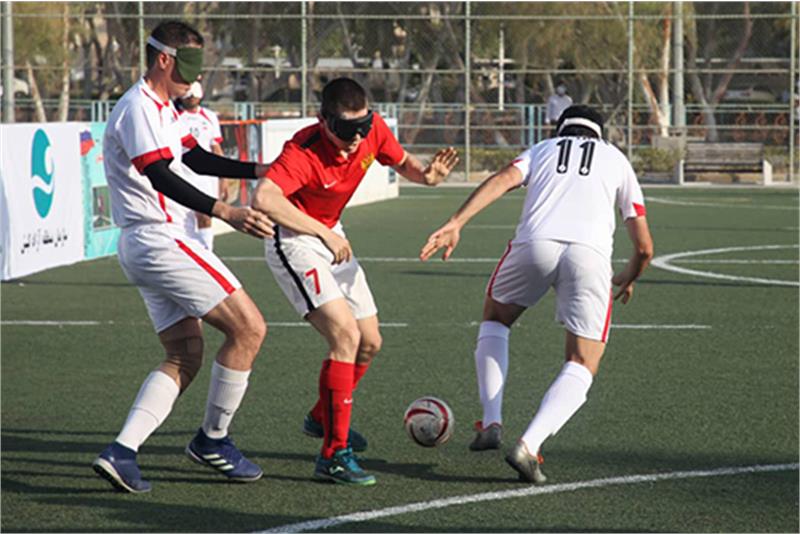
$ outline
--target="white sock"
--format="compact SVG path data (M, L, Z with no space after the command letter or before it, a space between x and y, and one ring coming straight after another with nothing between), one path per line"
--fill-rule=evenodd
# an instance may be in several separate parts
M245 394L248 384L248 378L251 371L239 371L227 368L215 361L212 368L210 384L205 416L202 426L204 432L209 438L220 439L227 435L229 425Z
M213 247L214 237L213 228L209 227L207 228L202 228L197 231L198 238L208 251L213 251Z
M482 425L485 428L494 423L502 424L502 406L504 385L507 373L509 328L501 323L493 321L483 321L480 326L475 354L475 359L480 400L483 407Z
M171 377L160 371L152 371L144 381L132 406L126 421L116 440L119 443L137 452L140 445L160 426L169 414L180 392L178 385Z
M592 383L593 379L591 372L584 366L572 361L566 363L545 394L537 412L521 439L527 447L531 454L536 454L545 440L556 433L578 410L585 403L587 393Z

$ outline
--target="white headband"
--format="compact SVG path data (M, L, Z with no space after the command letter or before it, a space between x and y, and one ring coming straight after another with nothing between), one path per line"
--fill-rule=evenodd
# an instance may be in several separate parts
M599 136L597 137L602 137L602 130L600 126L591 120L579 117L572 117L564 120L562 124L557 133L560 134L563 129L568 126L580 126L588 128L595 132Z
M177 56L177 50L174 48L166 45L155 39L152 35L147 38L146 42L158 50L174 57Z

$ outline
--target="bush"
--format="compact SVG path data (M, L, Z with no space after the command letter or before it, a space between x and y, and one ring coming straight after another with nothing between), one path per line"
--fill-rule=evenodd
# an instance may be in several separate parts
M473 172L482 171L496 172L512 162L523 150L519 148L496 148L492 149L480 148L471 148L471 169ZM461 156L462 161L465 159Z
M668 150L649 147L637 150L633 155L632 164L638 176L650 172L672 172L681 157L680 151L676 150Z

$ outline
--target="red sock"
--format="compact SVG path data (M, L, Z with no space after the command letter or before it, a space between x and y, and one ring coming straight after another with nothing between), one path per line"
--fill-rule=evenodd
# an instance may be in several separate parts
M355 367L353 385L353 390L356 389L359 382L369 368L369 364L356 364ZM322 422L324 415L324 411L321 400L318 398L317 402L311 410L310 413L313 420L318 422ZM323 364L328 361L327 359Z
M365 364L356 364L355 366L353 386L354 391L357 387L358 383L367 371L369 367L369 363Z
M323 458L330 458L336 450L346 448L352 407L352 394L355 368L355 364L326 359L322 367L319 380L319 390L323 413L322 422L324 430L324 436L321 454Z

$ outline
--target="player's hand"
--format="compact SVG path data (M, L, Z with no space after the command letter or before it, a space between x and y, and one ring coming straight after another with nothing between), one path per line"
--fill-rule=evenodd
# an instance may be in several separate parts
M326 235L322 237L323 244L330 250L334 257L332 263L334 265L348 262L352 257L352 249L348 240L332 231L328 231Z
M634 291L634 280L631 279L627 269L612 277L612 284L619 287L614 295L614 300L622 299L622 303L625 304L631 299Z
M449 258L460 240L460 225L452 221L450 221L429 236L428 240L421 250L419 257L422 261L426 261L440 249L445 248L442 258L445 262Z
M238 231L260 238L270 237L274 236L274 223L262 212L249 207L229 207L230 209L226 211L226 215L222 219Z
M434 186L442 182L459 162L458 153L453 147L448 147L437 152L433 159L423 172L426 185Z

